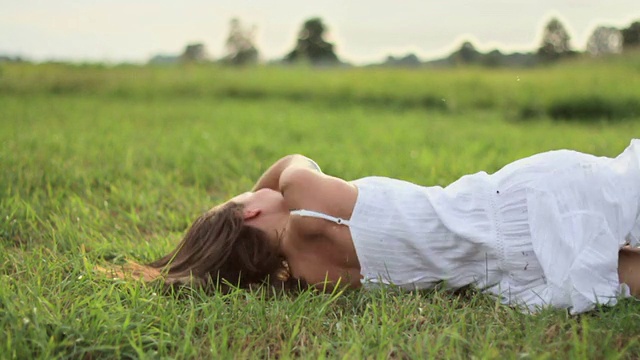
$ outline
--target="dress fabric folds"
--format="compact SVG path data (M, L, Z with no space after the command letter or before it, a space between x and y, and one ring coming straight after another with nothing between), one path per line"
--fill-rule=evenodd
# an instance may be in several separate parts
M635 246L640 239L640 140L633 140L628 148L616 158L599 157L568 150L551 151L519 160L490 175L483 172L465 176L445 188L437 186L425 187L389 178L369 177L353 181L359 192L350 223L351 233L361 266L364 285L393 284L409 289L428 288L441 281L451 289L471 284L500 298L503 303L518 306L529 312L547 306L570 309L573 314L591 310L597 304L614 305L620 296L628 296L628 288L617 279L618 250L627 243Z

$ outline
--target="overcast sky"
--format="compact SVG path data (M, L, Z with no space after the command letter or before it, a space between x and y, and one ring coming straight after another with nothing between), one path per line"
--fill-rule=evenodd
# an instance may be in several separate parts
M553 16L559 17L570 33L574 48L583 49L592 30L599 25L626 27L634 20L640 20L640 0L335 0L312 1L295 0L60 0L0 0L0 54L19 55L36 60L52 59L102 61L145 61L155 54L179 54L187 43L202 42L214 57L222 57L230 19L237 16L245 26L255 25L258 29L256 43L263 59L280 58L293 47L298 32L304 20L316 16L321 17L329 29L328 40L336 44L335 50L341 59L356 63L380 61L389 54L399 56L412 51L425 60L448 54L465 39L469 39L481 50L498 48L504 51L529 51L537 47L544 24Z

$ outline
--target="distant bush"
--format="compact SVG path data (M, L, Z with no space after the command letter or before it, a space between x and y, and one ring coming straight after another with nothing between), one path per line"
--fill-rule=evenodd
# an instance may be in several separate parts
M553 100L547 108L547 112L550 117L554 119L575 120L621 120L628 117L640 115L640 100L635 98L625 98L607 97L595 95L590 96L576 97L557 99Z
M517 120L527 120L536 119L545 116L546 112L544 106L538 103L534 104L527 103L520 106L517 115Z

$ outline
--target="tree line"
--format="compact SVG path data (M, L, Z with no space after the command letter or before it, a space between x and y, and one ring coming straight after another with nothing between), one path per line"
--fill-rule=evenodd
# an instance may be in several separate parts
M324 39L327 29L322 19L316 17L306 20L298 34L297 42L293 49L280 60L285 63L307 62L313 65L321 64L330 65L340 64L341 62L335 52L334 45ZM244 27L239 19L233 18L230 22L229 33L225 41L226 55L216 61L220 63L230 65L251 65L259 63L259 52L255 44L256 27ZM186 46L182 54L178 57L159 55L152 58L150 63L187 62L207 62L212 60L203 43L194 43Z
M574 56L580 53L572 48L570 44L571 37L559 18L551 18L545 25L539 46L534 52L505 54L496 49L486 53L480 53L470 41L464 41L461 47L445 58L423 63L413 54L398 58L390 56L380 65L401 66L414 66L428 64L438 66L468 64L475 64L487 66L530 66L541 63L547 63ZM328 29L321 18L315 17L307 20L303 23L297 37L297 41L292 50L283 56L279 61L283 63L307 63L313 65L335 65L344 64L335 52L333 44L326 41L324 37ZM640 49L640 21L634 21L628 27L620 29L607 26L600 26L594 29L587 42L586 52L594 56L617 54L635 49ZM257 64L260 60L259 51L255 44L256 26L244 27L239 19L235 18L230 21L229 32L225 42L226 54L216 61L222 64L240 66ZM211 57L202 43L188 44L180 57L167 57L155 56L150 63L175 62L209 62Z

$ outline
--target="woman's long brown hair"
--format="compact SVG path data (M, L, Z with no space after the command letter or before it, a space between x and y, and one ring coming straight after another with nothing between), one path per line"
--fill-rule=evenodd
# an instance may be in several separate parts
M279 254L278 249L274 249L270 244L266 233L256 228L246 225L242 216L243 204L229 203L204 214L194 221L182 240L174 250L158 260L146 265L131 263L124 269L129 271L136 277L140 277L147 281L163 279L166 285L194 285L212 289L227 289L232 286L245 288L266 282L275 287L290 289L302 286L298 280L290 277L283 258ZM114 272L117 276L122 277L124 272Z

